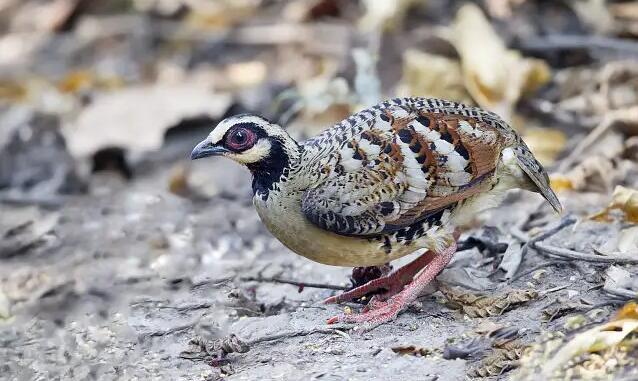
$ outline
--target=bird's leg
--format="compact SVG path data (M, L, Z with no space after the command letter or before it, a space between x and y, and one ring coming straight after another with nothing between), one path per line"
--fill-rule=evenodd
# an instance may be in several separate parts
M412 281L402 290L384 302L376 301L374 307L365 312L357 314L343 315L333 317L328 320L328 325L339 322L350 323L365 323L374 326L384 323L393 319L404 309L411 303L417 299L427 286L445 267L450 261L456 251L456 243L453 243L450 247L435 255L424 269L416 275Z
M358 298L375 291L382 289L386 290L383 296L388 297L401 291L405 285L409 283L418 272L435 258L434 252L428 251L417 258L408 264L385 276L370 281L363 285L337 295L328 298L323 302L328 304L333 303L338 303L352 300Z

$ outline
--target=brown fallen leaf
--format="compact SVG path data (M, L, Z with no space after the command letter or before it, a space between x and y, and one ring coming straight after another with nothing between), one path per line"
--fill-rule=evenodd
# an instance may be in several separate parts
M611 218L609 215L610 211L615 210L620 210L624 213L626 221L633 223L638 223L638 190L633 189L621 186L617 186L612 195L612 200L607 207L600 212L590 216L591 219L601 221L607 221Z
M608 192L616 176L616 171L614 163L611 159L597 155L587 158L566 173L558 173L550 175L550 184L554 190L559 192L567 190Z
M392 347L391 350L395 353L403 355L411 355L419 357L425 357L434 353L434 351L430 349L421 347L417 347L414 345L410 345L408 346L400 346Z
M609 349L618 345L628 336L638 328L638 320L634 319L622 319L609 322L593 328L577 335L563 346L553 357L549 359L542 370L542 374L547 377L553 376L555 371L567 363L571 359L580 354L590 352L599 352Z
M617 311L612 320L616 320L631 319L638 320L638 302L632 301L625 304L621 309Z
M518 367L518 360L521 358L526 346L518 341L510 341L500 347L494 349L492 353L485 358L477 365L471 368L468 372L468 376L473 377L488 377L497 376L515 368Z
M534 290L524 290L516 289L500 295L494 296L490 296L471 294L444 286L442 286L438 289L445 295L449 302L449 306L460 310L467 315L471 317L481 317L498 316L510 309L516 306L537 298L539 293Z
M617 375L620 369L634 369L638 364L638 358L631 354L638 350L638 315L635 302L630 302L620 309L609 322L601 323L588 330L566 335L560 332L550 332L545 334L524 353L520 361L521 369L511 378L515 380L538 380L540 376L546 379L606 379L611 375Z

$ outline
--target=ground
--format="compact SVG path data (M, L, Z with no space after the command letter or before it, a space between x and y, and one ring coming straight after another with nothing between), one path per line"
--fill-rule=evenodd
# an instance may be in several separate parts
M563 327L564 316L548 323L542 312L557 299L582 300L594 305L609 299L598 289L604 268L581 264L546 268L547 273L536 280L531 273L512 283L497 281L504 273L484 277L494 270L496 258L475 249L460 252L441 282L468 283L474 281L494 296L515 289L535 290L541 295L498 316L472 318L444 304L447 299L439 292L420 298L418 305L405 312L394 321L367 332L347 327L325 325L326 318L344 311L344 306L320 304L335 291L279 284L252 281L245 278L279 278L348 286L350 269L316 264L287 250L263 228L250 202L249 176L236 165L218 161L205 164L208 175L225 179L219 194L208 200L193 201L157 188L171 174L157 169L127 185L116 175L95 176L89 195L74 197L63 209L15 206L3 206L3 230L27 220L35 225L13 234L23 238L24 249L3 260L0 275L2 288L12 301L11 317L1 325L3 371L11 379L153 378L170 379L272 379L300 380L315 379L419 379L462 380L482 356L479 352L468 360L442 358L444 348L472 337L490 327L516 327L518 339L529 343L543 331ZM505 206L488 213L479 220L499 228L497 241L510 241L508 229L539 205L540 196L519 191L507 199ZM181 358L191 339L215 340L233 333L249 344L249 352L227 354L221 367L211 365L211 357ZM604 231L591 237L582 226L575 235L564 231L552 239L567 247L585 246L585 241L605 241ZM392 349L411 345L432 351L426 357L396 354ZM561 220L544 205L534 221L545 226ZM547 261L532 249L525 256L520 272ZM467 275L460 267L477 259L483 264L470 266L475 275ZM481 235L482 227L468 229L462 238ZM38 234L38 224L51 224ZM237 192L232 197L226 192L236 188ZM601 307L608 314L614 306ZM567 199L566 206L573 209L575 205Z

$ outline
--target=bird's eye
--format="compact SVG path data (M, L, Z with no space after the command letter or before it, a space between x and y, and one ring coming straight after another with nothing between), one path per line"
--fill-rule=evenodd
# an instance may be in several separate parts
M244 150L250 148L254 144L255 140L255 133L245 128L237 128L229 132L226 140L226 144L230 149L237 150Z

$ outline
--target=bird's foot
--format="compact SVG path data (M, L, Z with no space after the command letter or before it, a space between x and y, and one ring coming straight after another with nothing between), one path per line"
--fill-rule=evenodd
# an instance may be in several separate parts
M323 301L327 304L349 301L359 298L376 291L385 290L380 299L386 299L400 292L406 284L410 283L415 275L424 267L434 259L436 255L432 252L428 251L410 263L386 276L381 277L368 282L363 285L337 295L328 298Z
M375 297L371 301L366 307L363 312L356 314L342 314L328 319L327 324L333 324L338 322L349 323L364 323L368 326L375 326L393 320L399 313L405 309L420 296L422 292L427 286L445 267L448 264L456 250L456 243L438 254L431 254L431 258L429 258L427 267L417 274L411 282L401 290L386 300L382 301ZM424 256L432 252L427 252Z

